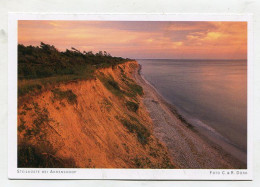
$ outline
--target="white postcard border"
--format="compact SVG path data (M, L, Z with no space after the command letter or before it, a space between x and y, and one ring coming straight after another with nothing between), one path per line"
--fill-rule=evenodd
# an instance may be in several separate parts
M253 27L252 14L167 14L62 14L28 13L9 13L8 30L8 175L9 179L118 179L151 180L253 180L253 88L254 84L253 79ZM50 169L34 168L17 168L17 43L17 26L18 20L82 20L117 21L248 21L247 31L248 39L247 47L248 61L248 85L248 108L247 113L248 119L248 140L247 144L248 149L247 158L247 169L74 169L68 168L58 169L54 168Z

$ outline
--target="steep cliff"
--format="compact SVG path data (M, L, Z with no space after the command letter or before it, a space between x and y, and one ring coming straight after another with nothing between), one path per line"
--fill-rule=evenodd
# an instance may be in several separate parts
M154 137L152 122L143 104L142 99L143 89L131 78L138 65L136 61L130 61L113 67L101 69L95 72L95 78L91 80L72 81L54 86L32 96L28 95L18 98L18 167L68 167L91 168L174 168L174 164L170 158L166 148Z

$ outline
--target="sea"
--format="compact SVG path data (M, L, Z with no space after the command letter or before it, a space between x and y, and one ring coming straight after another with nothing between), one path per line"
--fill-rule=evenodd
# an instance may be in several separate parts
M138 59L138 63L142 66L141 75L147 82L153 86L156 90L169 104L173 105L182 116L200 133L205 136L210 140L222 147L226 151L240 160L246 163L247 159L247 60L180 60L172 59Z

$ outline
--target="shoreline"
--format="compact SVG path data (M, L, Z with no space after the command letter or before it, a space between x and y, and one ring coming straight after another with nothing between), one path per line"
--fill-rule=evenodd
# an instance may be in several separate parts
M247 167L246 164L226 151L219 145L212 140L196 130L193 125L189 124L177 111L174 106L168 103L157 91L153 86L142 77L140 73L141 69L141 64L138 68L133 75L137 83L141 85L144 90L144 94L143 101L146 108L153 122L153 130L156 137L167 147L172 158L175 163L182 169L243 169Z

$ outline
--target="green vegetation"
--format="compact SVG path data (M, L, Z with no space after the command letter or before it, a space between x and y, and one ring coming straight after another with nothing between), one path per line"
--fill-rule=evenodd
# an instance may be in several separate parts
M18 85L18 95L20 96L25 95L25 94L30 92L33 91L38 91L42 89L42 86L39 84L27 84L22 86L20 85ZM17 83L19 84L19 82Z
M143 145L147 144L149 140L150 134L149 130L143 125L135 118L131 116L130 115L131 122L126 119L120 119L120 122L130 131L128 132L134 133L136 134L139 142Z
M136 168L149 168L158 169L156 168L165 169L171 169L176 168L172 164L170 160L167 155L160 155L160 158L162 158L162 161L161 162L153 163L151 161L148 157L138 156L136 156L133 160L134 164Z
M143 95L143 89L140 85L133 83L129 83L131 84L128 84L129 89L130 87L130 91L135 97L137 94L141 96Z
M23 168L71 168L76 167L75 163L73 159L63 159L55 156L56 151L51 144L46 138L46 134L48 130L55 131L50 124L50 123L55 121L49 117L49 113L46 107L41 108L38 103L34 102L32 103L33 107L29 108L25 103L22 109L29 110L33 110L34 112L33 118L33 122L31 127L25 127L25 121L20 117L20 123L18 127L19 132L25 131L24 135L24 139L19 139L18 150L18 167ZM38 144L34 145L29 142L34 142L35 139Z
M159 153L158 155L159 150L157 149L153 149L155 148L150 147L150 150L149 155L155 158L159 157Z
M33 125L31 129L27 128L24 136L26 137L24 138L31 138L31 136L35 136L34 137L37 135L43 134L44 130L52 120L49 116L49 113L47 109L45 108L41 109L38 104L33 102L33 108L35 112L35 117L33 121ZM21 130L25 129L24 126L25 122L24 122L21 117L21 120L20 118L21 123L18 128L18 131L20 127Z
M145 157L135 157L133 160L135 164L136 167L139 168L152 168L152 164L149 158L147 157L143 158Z
M110 74L109 76L104 75L101 71L98 76L99 79L108 90L115 95L121 97L124 95L125 95L132 98L132 99L136 100L136 96L139 95L143 95L143 88L135 83L135 81L129 78L124 74L121 75L125 77L125 78L120 79L126 84L127 88L127 89L122 90L119 85ZM127 102L127 104L126 104L128 109L136 112L138 109L138 104L131 102ZM120 68L122 74L122 68Z
M72 92L72 90L69 90L63 91L57 88L56 88L52 90L53 96L54 94L54 99L56 99L60 101L63 101L61 100L66 99L69 104L74 105L72 104L77 104L77 95Z
M44 124L47 123L48 123L52 120L49 117L49 113L47 109L45 108L41 109L43 110L34 111L36 112L36 117L33 121L35 134L38 134L41 130L42 129Z
M114 79L110 74L110 76L106 76L102 73L101 72L98 76L99 79L106 88L113 94L117 96L122 96L123 92L120 88L119 85Z
M124 68L119 67L120 69L121 75L121 79L127 86L128 87L127 92L125 92L126 95L130 97L136 97L138 95L142 96L143 94L143 88L139 85L135 83L135 81L127 76L126 75L123 69Z
M135 112L137 112L137 111L139 108L139 104L131 101L127 101L126 104L128 110Z
M67 50L63 52L59 51L52 45L46 44L41 42L40 46L25 46L18 43L18 95L21 96L33 91L40 91L44 85L53 84L59 82L64 82L79 79L91 79L95 78L94 73L96 69L107 67L113 67L118 64L123 63L131 59L125 59L121 57L112 57L109 53L101 51L95 54L90 51L88 52L84 51L82 52L72 47L71 50Z
M24 118L20 118L20 125L18 127L18 131L21 132L26 128L25 125L26 122L22 119Z
M29 107L25 104L24 103L23 108L24 110L29 111L33 109Z
M45 131L47 127L50 127L49 123L53 122L53 119L50 118L49 115L48 109L44 107L42 108L39 107L38 103L33 102L33 108L30 108L26 106L28 105L24 105L23 108L29 108L31 111L32 109L34 110L34 114L32 115L33 119L33 122L31 127L28 127L28 125L25 129L25 124L26 122L22 119L24 118L20 118L20 123L18 127L19 132L21 132L24 130L25 130L24 137L26 139L30 139L37 136L41 137L45 136Z
M20 115L26 115L26 111L23 111L18 114Z
M18 146L18 167L21 168L74 168L76 167L75 163L73 159L62 159L55 156L49 152L44 152L38 148L32 145L28 144L22 144Z

